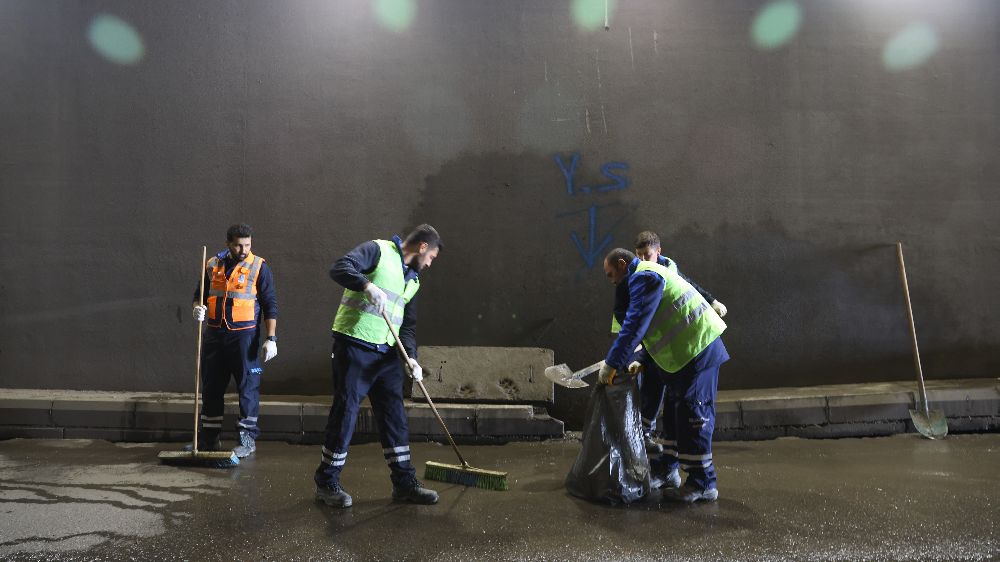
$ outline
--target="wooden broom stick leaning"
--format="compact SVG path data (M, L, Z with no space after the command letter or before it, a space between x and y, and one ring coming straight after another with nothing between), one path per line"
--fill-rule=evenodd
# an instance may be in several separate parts
M197 326L197 332L196 377L194 408L194 415L193 451L196 456L198 451L199 415L200 377L202 349L203 327L203 321L199 320ZM204 306L204 295L205 285L204 281L207 256L207 247L203 245L202 259L199 294L199 306Z

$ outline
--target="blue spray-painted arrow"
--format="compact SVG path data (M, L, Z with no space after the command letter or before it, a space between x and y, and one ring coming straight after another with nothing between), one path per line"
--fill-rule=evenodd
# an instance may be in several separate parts
M613 235L610 233L603 238L598 245L596 240L597 236L597 206L593 205L588 209L589 219L589 234L588 236L589 248L585 250L576 231L571 231L570 236L580 254L588 268L592 268L598 257L606 246L612 241Z

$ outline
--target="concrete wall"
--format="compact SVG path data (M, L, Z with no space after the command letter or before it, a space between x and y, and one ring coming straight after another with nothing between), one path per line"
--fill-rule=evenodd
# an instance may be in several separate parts
M604 31L601 0L448 1L384 2L320 0L285 2L118 1L92 2L5 0L0 12L0 387L184 391L192 384L194 326L188 314L201 244L220 250L227 225L242 220L256 227L255 248L275 269L281 307L279 357L265 370L266 393L327 393L329 324L341 291L326 276L330 262L357 243L430 221L442 232L447 248L424 277L418 340L425 345L541 346L555 349L556 361L583 367L606 352L612 291L601 270L601 257L645 228L657 230L681 269L728 304L730 362L720 385L727 389L909 379L913 368L892 242L904 240L925 372L931 378L996 376L1000 358L996 281L1000 268L998 133L1000 3L989 0L959 2L868 0L762 2L627 0L609 2L610 30ZM559 390L554 414L573 423L587 395ZM797 12L801 24L781 45L781 21L794 23ZM378 7L403 7L379 18Z

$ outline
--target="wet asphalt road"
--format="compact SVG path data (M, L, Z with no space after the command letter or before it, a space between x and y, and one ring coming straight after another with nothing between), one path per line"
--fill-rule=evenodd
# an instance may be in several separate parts
M437 506L394 505L381 449L377 444L352 446L342 483L355 499L354 507L340 511L314 502L312 473L319 459L319 447L261 442L256 457L231 470L159 466L155 453L177 445L125 444L80 440L16 440L0 442L0 558L7 560L466 560L816 560L1000 560L1000 434L949 436L945 441L929 441L914 435L866 439L729 442L716 444L720 499L714 504L680 506L663 502L657 491L648 501L625 508L592 504L567 495L562 482L580 447L572 440L462 448L473 466L509 471L512 491L495 492L433 482L443 498ZM452 462L449 448L434 444L413 444L414 460Z

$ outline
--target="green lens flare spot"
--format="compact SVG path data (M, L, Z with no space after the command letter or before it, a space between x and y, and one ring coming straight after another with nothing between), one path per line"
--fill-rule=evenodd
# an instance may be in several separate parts
M573 19L577 26L587 30L596 30L604 27L606 18L609 18L614 9L615 2L612 0L573 0L571 7L571 14Z
M414 0L374 0L373 5L374 14L381 25L392 31L399 32L408 28L411 24L416 14L416 5Z
M802 17L802 10L798 3L793 0L780 0L770 3L759 11L752 24L751 35L754 46L764 50L771 50L776 49L790 42L798 32Z
M931 26L925 23L916 23L910 25L891 38L886 44L883 50L882 57L884 66L891 72L908 70L919 66L926 62L938 49L939 45L937 34Z
M145 50L141 37L131 25L116 16L108 14L98 14L91 22L88 29L88 40L92 47L104 58L110 62L122 65L134 65L142 59Z

